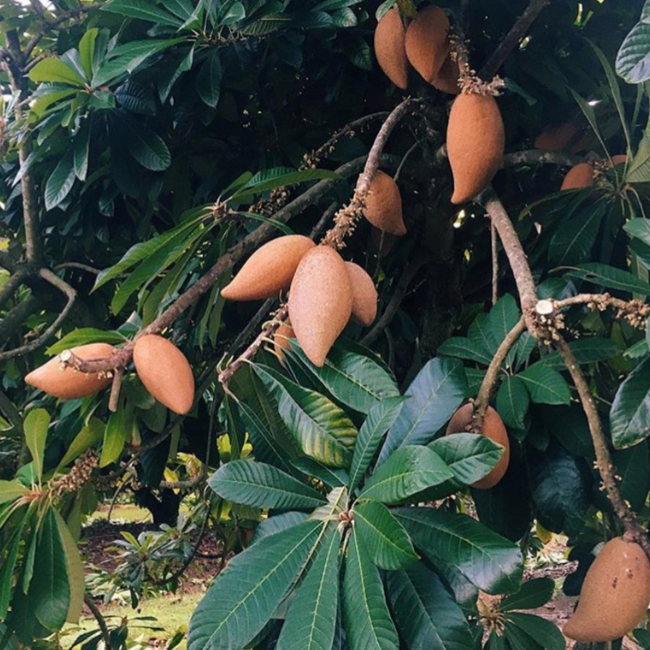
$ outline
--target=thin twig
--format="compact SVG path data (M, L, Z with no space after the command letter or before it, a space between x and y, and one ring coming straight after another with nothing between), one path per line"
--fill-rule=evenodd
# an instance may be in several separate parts
M125 368L123 367L117 367L114 371L108 407L110 412L117 412L119 405L119 400Z
M57 265L53 270L57 271L69 268L73 268L82 270L86 271L95 275L99 275L101 272L101 270L86 264L75 262L68 262Z
M327 225L336 213L339 205L338 201L333 201L324 212L322 216L312 230L309 236L311 239L315 239L325 230Z

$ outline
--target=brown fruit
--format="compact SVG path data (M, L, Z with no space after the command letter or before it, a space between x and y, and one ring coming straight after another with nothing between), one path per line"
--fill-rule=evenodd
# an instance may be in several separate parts
M34 370L25 377L25 382L59 399L75 399L92 395L108 387L112 380L106 373L83 373L69 366L64 366L58 355ZM95 343L76 347L69 349L73 354L83 360L91 360L111 356L115 349L112 345L104 343Z
M461 91L459 85L459 68L457 62L453 60L450 56L447 56L439 72L432 82L431 82L434 87L441 91L449 94L458 95Z
M189 363L184 355L173 343L158 335L144 335L136 340L133 352L133 358L137 374L148 392L161 403L174 412L182 415L188 413L193 404L195 386L192 370Z
M377 60L382 70L395 85L402 89L406 89L408 85L408 64L405 47L405 31L397 6L386 12L378 22L374 36L374 47Z
M621 637L636 627L644 617L650 600L650 563L639 544L626 541L622 538L615 538L605 544L586 574L581 591L577 609L563 628L564 635L581 642L589 643L610 641Z
M392 177L381 171L377 171L372 180L369 187L369 193L366 198L366 203L363 213L370 223L389 234L400 236L406 234L406 228L403 220L401 195L398 187Z
M347 267L339 254L328 246L318 246L306 254L300 263L291 286L288 308L291 323L298 341L306 356L318 367L322 367L329 350L348 322L351 315L353 300L352 285Z
M617 166L618 165L627 163L627 155L625 154L620 154L612 156L612 162L613 166Z
M242 301L251 300L260 300L274 297L282 291L287 291L297 267L305 253L312 249L315 245L313 241L307 237L300 235L286 235L266 243L253 253L230 283L222 289L221 294L225 299Z
M295 333L289 322L285 321L279 327L276 331L273 338L274 344L274 349L278 359L284 367L285 362L285 357L284 350L289 349L290 347L289 339L295 338Z
M375 249L380 256L384 257L389 254L398 238L397 236L389 234L373 226L371 228L370 238Z
M408 60L415 69L428 83L432 84L440 71L449 51L448 35L450 27L449 19L446 14L440 7L431 6L419 12L407 28L405 41L406 53Z
M369 327L375 320L377 313L378 294L374 283L370 275L360 266L352 262L345 262L351 279L353 300L351 317L357 322L365 327Z
M588 163L583 162L578 164L571 168L564 178L561 186L561 190L567 190L590 187L594 185L594 171L592 166Z
M504 447L503 454L498 462L488 475L476 482L472 487L479 489L488 489L495 486L503 477L508 467L510 454L510 446L507 431L500 416L494 408L488 406L484 417L482 434ZM446 429L446 435L468 431L474 410L473 404L469 403L459 408L452 417Z
M496 101L492 95L461 94L454 101L450 114L447 132L447 148L454 181L454 192L450 202L460 204L473 198L488 185L502 164L505 142L505 135L503 121Z
M550 124L545 127L535 140L534 147L537 149L557 152L565 150L578 133L579 127L575 122L565 122L557 124Z

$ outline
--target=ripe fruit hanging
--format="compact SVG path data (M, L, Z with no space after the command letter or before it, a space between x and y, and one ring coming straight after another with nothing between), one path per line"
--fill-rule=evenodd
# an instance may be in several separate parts
M435 6L430 6L419 12L415 18L409 25L406 31L405 47L408 60L418 73L429 83L433 83L441 69L449 51L448 35L450 27L449 19L443 10Z
M191 367L185 356L173 343L158 335L144 335L136 340L133 352L133 358L137 374L147 390L152 396L169 409L178 414L184 415L191 409L194 399L195 384Z
M458 63L449 56L448 55L437 75L431 83L437 89L448 94L458 95L461 91L459 84L459 70Z
M26 383L60 399L75 399L85 397L96 393L108 387L112 378L105 373L83 373L61 362L59 355L33 371L24 378ZM95 343L71 348L70 352L83 360L91 360L111 356L115 349L112 345L104 343Z
M561 186L561 190L569 190L589 187L594 185L594 171L592 166L589 163L583 162L572 167L564 178Z
M274 346L274 350L281 364L284 366L285 358L284 350L290 349L289 339L295 338L295 333L289 322L285 321L278 328L275 333L273 338Z
M639 544L626 541L622 538L614 538L603 547L586 574L581 591L577 609L563 628L563 635L584 643L605 642L620 638L636 627L645 616L650 599L650 563Z
M406 234L406 229L403 219L401 194L398 187L393 178L384 172L377 171L370 184L365 206L363 210L364 215L368 221L376 227L390 234L400 236Z
M315 246L314 242L307 237L300 235L286 235L273 240L265 244L253 253L230 283L222 289L221 294L225 299L242 301L251 300L261 300L277 296L280 292L288 290L297 267L304 255Z
M352 318L365 327L369 327L375 320L377 313L377 307L378 295L374 282L368 273L360 266L352 262L345 262L347 268L349 273L352 286L353 303L352 306Z
M495 98L491 95L469 94L461 94L454 101L450 114L447 132L447 147L449 161L452 169L454 184L454 193L450 201L454 204L460 204L473 198L487 187L502 164L505 142L505 135L503 121Z
M488 406L483 421L482 434L504 447L503 453L497 464L486 476L471 486L478 489L488 489L494 487L503 477L508 467L510 454L510 446L506 428L496 410ZM468 431L471 424L474 408L472 404L468 403L459 408L452 417L446 429L446 435Z
M408 64L405 47L405 31L397 6L386 12L378 22L374 36L374 48L376 57L380 67L392 82L401 89L406 89L408 85Z
M306 356L318 367L322 367L329 350L348 322L352 312L353 296L350 275L344 261L336 251L326 246L318 246L305 255L297 269L291 287L288 306L290 320L297 339Z

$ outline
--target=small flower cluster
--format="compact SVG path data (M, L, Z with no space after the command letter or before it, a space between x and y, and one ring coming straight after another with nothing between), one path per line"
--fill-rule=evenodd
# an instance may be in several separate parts
M73 493L78 491L91 479L93 470L97 467L98 461L96 456L93 450L88 450L84 455L76 460L74 466L68 474L58 479L51 485L50 492L54 497L60 497L67 493Z

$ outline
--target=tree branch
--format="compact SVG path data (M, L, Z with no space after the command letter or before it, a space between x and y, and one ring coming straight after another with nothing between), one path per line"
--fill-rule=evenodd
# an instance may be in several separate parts
M524 150L504 155L502 165L503 168L519 165L550 164L570 167L580 162L582 158L578 156L574 156L566 153L534 149L532 150Z
M23 283L26 273L19 271L12 275L0 291L0 309L11 299L16 291Z
M91 594L84 594L84 602L95 618L101 631L104 642L105 648L111 648L111 644L110 633L105 619L98 608L95 604Z

